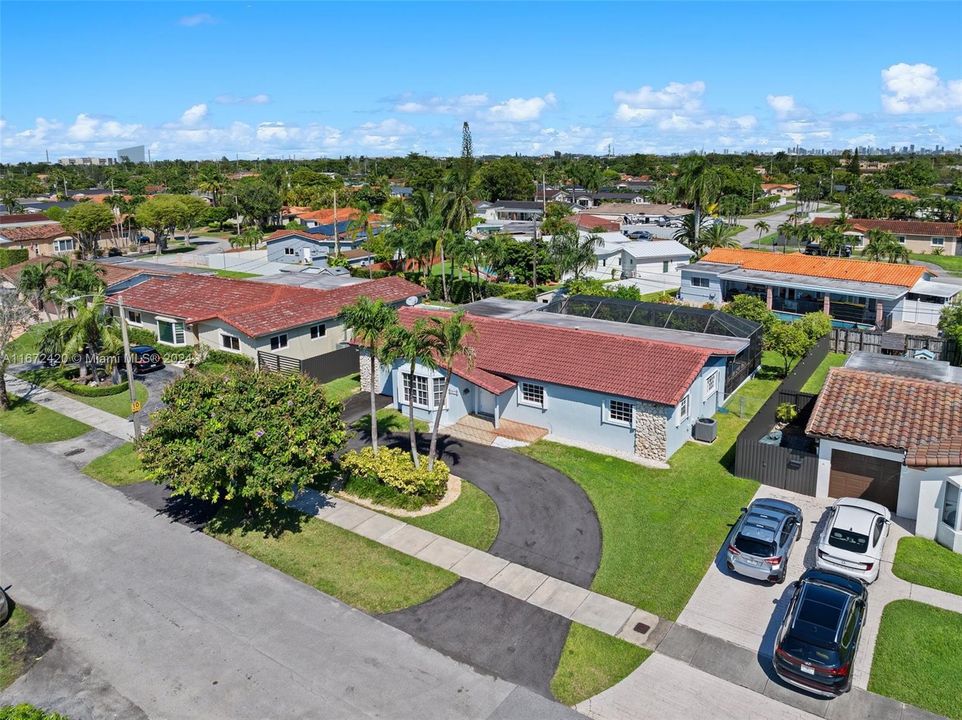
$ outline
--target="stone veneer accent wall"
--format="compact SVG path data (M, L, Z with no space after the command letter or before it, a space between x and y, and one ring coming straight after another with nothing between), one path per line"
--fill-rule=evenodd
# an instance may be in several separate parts
M645 402L638 402L635 406L635 454L643 458L662 463L667 461L667 435L668 421L673 409L667 406L655 403Z
M360 387L363 392L370 392L371 386L371 374L370 355L366 350L361 350L359 357ZM376 362L374 370L375 372L374 378L376 387L381 387L379 382L381 366L379 362Z

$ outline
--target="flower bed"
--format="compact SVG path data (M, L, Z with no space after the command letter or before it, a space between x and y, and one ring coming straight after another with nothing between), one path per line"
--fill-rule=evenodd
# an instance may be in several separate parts
M431 472L427 471L427 458L421 458L420 467L416 469L409 453L399 448L381 448L376 456L370 446L361 450L346 453L340 461L344 482L342 490L351 495L370 500L386 508L410 510L419 510L426 506L437 504L447 492L449 471L445 463L436 461Z

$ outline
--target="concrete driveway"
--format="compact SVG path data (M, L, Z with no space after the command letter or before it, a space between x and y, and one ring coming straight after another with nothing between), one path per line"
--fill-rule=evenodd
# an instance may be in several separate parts
M815 540L822 531L825 510L834 501L826 498L815 498L761 485L754 498L773 497L793 502L802 509L804 520L802 534L790 558L786 583L779 585L771 585L730 573L725 564L723 547L678 619L678 623L757 652L760 663L767 666L773 654L775 637L786 612L793 590L791 583L807 569L815 566ZM909 532L893 521L885 548L879 579L869 587L868 613L860 642L853 680L856 687L867 688L873 650L884 605L900 596L898 581L891 572L897 541Z

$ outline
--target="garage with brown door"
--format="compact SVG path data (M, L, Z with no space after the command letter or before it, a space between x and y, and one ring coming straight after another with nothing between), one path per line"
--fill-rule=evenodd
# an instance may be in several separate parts
M895 461L883 459L835 449L832 453L829 491L829 495L834 498L849 497L861 498L882 504L894 512L897 506L901 464Z

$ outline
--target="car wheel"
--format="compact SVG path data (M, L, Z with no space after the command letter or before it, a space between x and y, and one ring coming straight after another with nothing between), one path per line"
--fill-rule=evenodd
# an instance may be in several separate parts
M778 577L775 582L775 584L782 584L785 582L787 575L787 568L782 570L782 572Z

